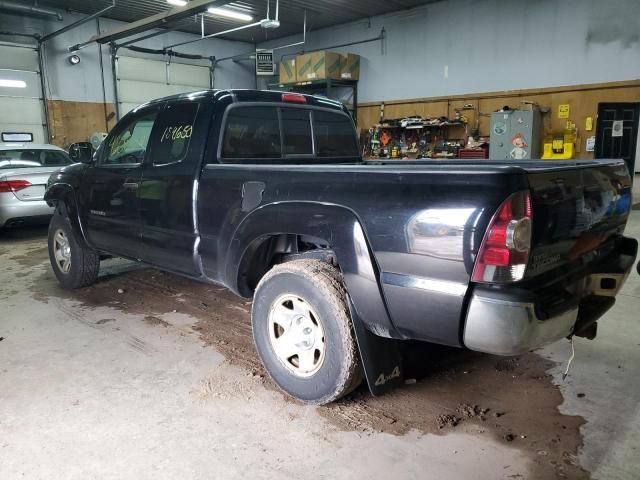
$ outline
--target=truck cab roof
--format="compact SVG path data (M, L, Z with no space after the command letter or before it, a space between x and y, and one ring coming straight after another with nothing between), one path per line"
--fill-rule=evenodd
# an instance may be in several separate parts
M171 102L189 100L205 97L215 101L227 99L230 95L234 102L285 103L306 104L306 105L346 111L345 107L340 102L321 96L279 91L248 89L211 89L178 94L155 99L144 105L150 105L165 102Z

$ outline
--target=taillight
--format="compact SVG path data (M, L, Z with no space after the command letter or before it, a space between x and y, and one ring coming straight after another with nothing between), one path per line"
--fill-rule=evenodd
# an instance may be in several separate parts
M281 97L281 98L283 102L296 103L306 104L307 103L306 98L304 95L297 93L283 93Z
M475 264L472 276L472 280L476 282L506 283L521 280L524 276L530 253L532 229L532 214L531 197L529 191L521 191L513 194L504 201L491 220L483 239Z
M31 186L31 182L24 180L10 180L8 181L0 181L0 193L15 192Z

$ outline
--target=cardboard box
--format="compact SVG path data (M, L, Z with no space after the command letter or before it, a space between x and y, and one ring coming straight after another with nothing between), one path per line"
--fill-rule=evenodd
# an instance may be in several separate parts
M283 84L296 82L296 62L295 58L281 62L280 61L279 72L279 82Z
M342 58L340 54L334 52L324 51L318 51L300 55L296 59L297 81L305 81L325 79L341 79L341 74Z
M348 54L341 54L341 73L340 78L350 80L359 80L360 66L360 56L356 54L346 53Z

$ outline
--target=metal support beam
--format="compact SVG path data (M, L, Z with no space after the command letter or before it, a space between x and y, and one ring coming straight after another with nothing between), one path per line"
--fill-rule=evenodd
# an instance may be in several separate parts
M210 34L199 38L178 43L164 47L167 49L188 44L194 43L208 38L212 38L226 34L245 29L250 28L261 25L263 21L260 21L234 28L223 31Z
M211 56L213 57L210 57L210 66L209 71L210 69L210 74L209 78L210 88L212 89L214 88L215 72L216 60L215 56Z
M383 42L386 36L386 31L383 26L379 35L375 37L370 38L346 43L329 46L321 47L316 50L328 50L340 48L355 45L374 42L379 40ZM305 49L297 52L284 54L281 58L298 55L306 53Z
M105 77L102 45L98 45L98 49L99 61L101 76L101 82L103 97L103 109L105 125L105 132L109 132L109 125L107 105L107 98L105 81ZM96 30L98 34L100 31L100 19L96 17Z
M62 15L58 12L54 10L40 7L36 6L31 6L16 2L10 1L0 1L0 10L6 10L21 13L25 15L53 17L57 18L57 20L62 21L63 19Z
M304 45L306 42L307 19L307 11L305 8L304 12L303 29L303 38L302 42L291 43L291 44L274 47L272 50L276 51L277 50L288 48L295 46Z
M231 2L228 0L192 0L184 6L172 8L168 10L134 22L129 23L112 31L93 36L86 42L73 46L79 49L88 44L95 42L103 44L112 42L156 28L160 28L172 22L175 22L202 12L211 7L220 7Z
M221 58L216 60L216 64L223 61L231 60L236 63L241 61L255 59L255 48L254 51L249 52L242 54L235 55ZM273 51L277 50L291 47L306 44L307 17L307 11L305 8L304 12L303 29L303 41L285 45L280 46L272 48ZM269 14L267 10L267 18L269 18ZM218 34L227 33L225 32L221 32Z
M44 125L46 137L46 143L50 143L51 139L49 124L49 115L48 102L46 90L46 85L44 64L43 60L44 54L44 44L40 41L37 47L38 63L40 72L39 72L42 94L43 107L45 119L45 123Z
M36 40L36 41L40 41L40 37L41 38L39 34L30 34L22 33L7 31L0 31L0 36L12 36L23 37L32 38Z
M87 16L58 30L46 35L41 38L40 42L45 42L51 39L68 31L77 27L94 19L99 17L108 11L115 7L115 0L112 0L112 5L108 6L101 10L93 14Z
M118 48L113 42L110 46L110 50L111 64L113 84L114 96L114 102L116 117L116 121L120 120L120 110L118 90L117 67L117 54Z
M176 26L152 32L148 34L117 44L117 48L128 46L132 44L137 43L144 40L168 33L174 30Z

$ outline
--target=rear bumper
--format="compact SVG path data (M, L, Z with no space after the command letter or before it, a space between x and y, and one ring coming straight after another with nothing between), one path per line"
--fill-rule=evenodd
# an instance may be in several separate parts
M53 214L54 208L49 206L44 200L24 201L19 200L11 193L7 194L0 194L0 227L8 226L15 222L36 218L44 218Z
M571 335L578 318L578 309L569 310L553 318L543 320L537 317L534 303L512 302L481 295L474 294L469 307L464 332L464 344L468 349L500 355L518 355Z
M468 349L500 355L519 355L569 336L585 332L614 305L616 295L624 283L634 264L637 247L635 240L627 239L621 243L625 251L618 251L609 262L605 262L581 280L578 299L568 309L545 316L545 305L540 305L535 294L520 291L516 294L505 290L500 290L477 286L472 294L467 313L463 336L463 343Z

